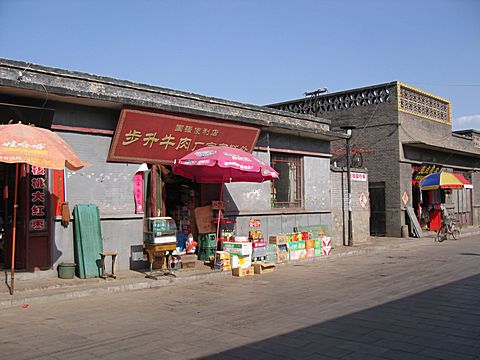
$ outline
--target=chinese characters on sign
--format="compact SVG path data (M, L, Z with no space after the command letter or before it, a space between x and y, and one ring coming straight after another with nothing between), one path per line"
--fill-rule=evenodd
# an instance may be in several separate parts
M439 165L427 164L422 166L418 168L417 167L418 171L414 174L413 180L417 181L421 181L424 177L430 174L440 172L442 168L443 167Z
M189 153L203 147L210 146L228 146L238 148L248 152L252 151L259 134L259 129L230 123L199 118L129 109L123 109L114 136L108 158L111 161L158 163L169 164Z
M47 173L44 167L31 166L30 187L29 195L30 193L30 215L29 228L30 232L40 232L47 231L47 216L48 212L47 209L48 204L47 189Z
M364 173L351 172L351 180L354 181L359 181L366 182L367 180L367 175L368 174Z

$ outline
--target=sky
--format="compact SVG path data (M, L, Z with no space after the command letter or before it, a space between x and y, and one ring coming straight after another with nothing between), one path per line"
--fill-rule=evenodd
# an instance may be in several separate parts
M452 101L453 129L480 129L480 0L226 0L0 0L0 57L53 67L111 77L250 104L262 105L302 98L305 92L323 88L333 92L398 80Z

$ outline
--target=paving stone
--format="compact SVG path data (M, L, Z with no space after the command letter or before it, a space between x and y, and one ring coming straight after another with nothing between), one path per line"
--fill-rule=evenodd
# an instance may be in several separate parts
M285 265L268 276L241 279L225 276L178 283L173 286L164 286L138 291L106 294L60 301L51 298L48 302L31 304L28 308L12 307L0 309L0 350L3 357L15 359L32 359L33 350L38 349L37 357L43 356L59 360L129 358L140 360L164 358L185 359L199 358L266 359L299 358L318 359L464 359L479 358L480 324L477 320L480 306L480 281L478 257L472 260L459 253L480 253L480 240L473 238L463 240L450 247L448 243L440 245L420 239L416 246L394 249L385 246L385 250L365 251L354 256L344 256L298 266ZM27 338L28 342L18 341Z

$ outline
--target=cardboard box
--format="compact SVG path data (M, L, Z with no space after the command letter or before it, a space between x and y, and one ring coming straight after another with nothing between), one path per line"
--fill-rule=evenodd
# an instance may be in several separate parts
M281 234L277 235L269 236L269 243L278 245L281 244L287 244L289 241L289 239L287 235L283 234Z
M275 244L266 244L266 247L267 255L274 254L276 254L277 250L277 245Z
M259 248L266 247L267 243L262 241L256 241L252 242L252 247L255 248Z
M252 253L252 257L256 258L257 257L263 257L267 256L266 248L265 247L262 247L258 248L254 248Z
M315 255L315 249L311 248L313 249L306 249L306 256L307 260L309 258L313 258Z
M326 256L331 255L331 253L332 247L330 246L324 246L322 249L323 255Z
M319 256L323 256L323 249L321 248L317 249L316 247L314 250L314 255L315 257Z
M322 243L322 247L331 246L331 238L329 237L323 236L322 238L321 236Z
M251 266L252 265L251 258L249 255L244 256L235 254L230 254L230 261L231 267L232 269L239 268L247 268Z
M302 260L306 258L306 249L302 249L300 250L296 250L290 251L290 260Z
M254 264L254 273L257 274L262 274L266 273L273 272L275 268L275 264L266 262L267 263L262 263Z
M229 271L232 269L231 266L231 262L230 253L223 251L218 251L216 254L216 258L214 264L214 268L216 269L220 269L223 271Z
M276 263L277 261L277 255L276 253L274 254L267 254L267 256L265 258L267 262L271 262Z
M277 252L277 263L281 263L288 262L289 258L289 252L287 251L285 252Z
M305 249L305 241L294 241L296 242L291 242L288 244L290 252L291 251L301 250Z
M195 220L197 227L199 233L212 233L216 231L216 226L211 222L214 220L212 208L211 206L206 206L202 207L198 207L194 209L195 216Z
M254 275L254 267L252 266L245 268L236 268L232 269L232 275L234 276L241 277Z
M222 245L222 249L232 254L243 255L249 255L249 257L252 253L252 243L248 242L223 242Z
M314 249L318 249L321 250L322 248L322 240L320 239L315 239L314 242Z
M305 247L307 250L312 249L314 249L314 240L305 240Z

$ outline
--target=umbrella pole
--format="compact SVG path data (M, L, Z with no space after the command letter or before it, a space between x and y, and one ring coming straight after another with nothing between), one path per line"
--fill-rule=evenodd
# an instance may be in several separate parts
M11 277L10 294L13 295L14 291L14 275L15 259L16 225L17 210L18 204L17 205L18 195L18 181L19 165L17 162L16 166L15 175L14 199L13 219L12 230L12 242L11 273Z
M219 233L220 227L220 223L222 211L222 205L223 193L224 183L221 183L220 198L220 204L218 212L217 221L216 233L215 246L215 251L214 255L213 268L215 268L216 257L217 253L218 243Z

